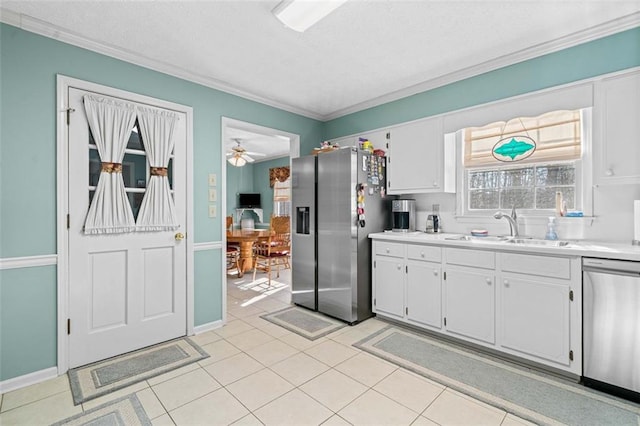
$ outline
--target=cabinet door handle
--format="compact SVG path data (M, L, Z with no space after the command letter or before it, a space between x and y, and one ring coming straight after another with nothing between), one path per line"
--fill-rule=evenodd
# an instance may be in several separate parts
M433 271L434 276L437 276L438 275L438 271L439 270L435 269Z
M386 248L386 253L390 253L390 249L388 248Z
M505 287L509 287L509 282L506 278L504 281L504 285Z
M421 252L421 257L424 258L425 257L425 253L423 252Z
M490 285L492 284L492 279L490 278L486 278L486 283Z
M400 264L399 265L398 263L397 268L399 271L402 267L402 265Z

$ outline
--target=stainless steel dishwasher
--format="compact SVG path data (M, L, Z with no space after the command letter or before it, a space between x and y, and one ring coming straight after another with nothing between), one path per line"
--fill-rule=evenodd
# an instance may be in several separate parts
M594 387L640 402L640 262L590 258L583 258L583 384Z

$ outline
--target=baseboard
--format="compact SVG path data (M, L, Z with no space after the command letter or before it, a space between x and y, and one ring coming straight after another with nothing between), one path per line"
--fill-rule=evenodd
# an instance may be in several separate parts
M222 320L212 322L208 323L197 326L194 327L194 333L195 335L203 333L212 330L220 328L224 325Z
M53 367L41 370L35 372L9 379L0 382L0 394L4 394L4 393L48 380L58 376L58 367Z

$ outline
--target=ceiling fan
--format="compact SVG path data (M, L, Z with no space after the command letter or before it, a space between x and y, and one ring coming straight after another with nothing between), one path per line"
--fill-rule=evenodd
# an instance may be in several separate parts
M254 152L250 152L241 146L241 139L235 138L233 139L237 145L231 148L231 151L226 154L228 158L228 162L234 166L241 167L248 163L251 163L255 161L251 156L265 156L265 154Z

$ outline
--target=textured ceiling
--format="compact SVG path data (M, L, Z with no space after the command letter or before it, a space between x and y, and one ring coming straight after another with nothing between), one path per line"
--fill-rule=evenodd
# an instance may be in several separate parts
M608 32L619 22L640 21L640 1L597 0L529 1L516 0L464 1L351 0L302 34L284 27L270 12L279 1L95 1L18 1L2 0L3 21L11 23L7 16L32 26L47 27L54 37L65 34L81 46L86 39L94 48L137 63L319 119L328 119L405 94L427 83L440 81L452 73L498 62L499 58L605 24Z

